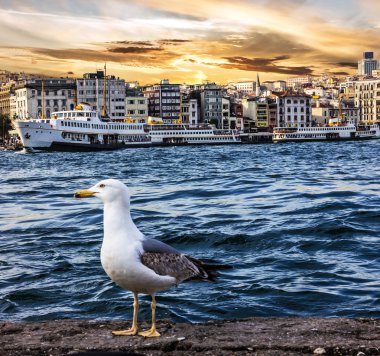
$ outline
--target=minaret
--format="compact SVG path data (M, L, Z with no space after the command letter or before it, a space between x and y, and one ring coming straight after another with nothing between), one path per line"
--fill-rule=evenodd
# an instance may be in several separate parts
M256 96L260 96L261 94L261 90L260 86L261 86L259 77L259 73L257 73L257 77L256 88Z

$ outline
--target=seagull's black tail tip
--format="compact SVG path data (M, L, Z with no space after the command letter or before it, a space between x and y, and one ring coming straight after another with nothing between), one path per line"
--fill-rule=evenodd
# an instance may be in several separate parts
M214 282L216 281L218 276L220 275L218 271L223 270L232 269L233 267L232 265L224 264L211 264L205 263L192 257L187 256L198 268L200 272L198 276L193 279L196 280L206 280Z

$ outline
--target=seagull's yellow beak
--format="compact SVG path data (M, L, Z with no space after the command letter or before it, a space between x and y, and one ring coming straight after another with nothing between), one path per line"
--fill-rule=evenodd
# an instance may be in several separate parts
M95 192L93 192L89 190L85 189L86 190L82 190L75 192L74 197L77 198L86 198L94 196Z

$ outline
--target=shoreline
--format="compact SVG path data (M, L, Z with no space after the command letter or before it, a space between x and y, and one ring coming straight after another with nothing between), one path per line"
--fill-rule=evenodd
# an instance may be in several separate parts
M78 355L93 351L87 355L106 355L110 352L117 352L121 355L133 354L142 355L290 355L380 355L380 318L355 318L275 317L255 317L241 320L218 320L197 324L172 323L166 320L159 320L156 327L161 334L160 338L144 338L140 336L112 336L111 330L127 329L130 325L130 320L64 320L33 322L20 322L4 321L0 322L0 348L2 356L35 355ZM151 326L148 322L140 322L140 329L146 329Z

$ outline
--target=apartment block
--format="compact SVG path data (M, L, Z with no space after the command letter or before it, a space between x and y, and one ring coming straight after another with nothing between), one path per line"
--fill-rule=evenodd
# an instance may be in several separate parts
M126 116L125 103L125 80L117 78L113 75L107 76L105 83L104 72L103 70L99 70L95 73L87 73L81 78L76 80L77 90L77 102L85 102L91 105L92 109L96 111L102 116L104 103L106 106L106 111L108 116L111 120L122 119ZM104 101L104 84L106 85L105 104Z
M144 91L144 95L148 100L148 112L149 116L158 117L162 118L165 123L174 123L180 116L180 84L170 84L168 80L162 80L160 84L157 84L150 86L145 87Z
M213 122L217 123L217 127L220 128L222 127L222 88L214 83L210 83L205 85L202 91L200 96L201 100L201 117L203 121L208 122Z
M367 80L357 81L355 84L355 107L359 108L360 123L365 124L377 123L380 122L380 79L374 79L372 80Z
M304 94L290 91L288 91L282 94L278 94L276 101L278 106L277 110L278 123L280 127L307 127L311 126L311 97Z
M126 117L129 118L140 121L140 120L145 121L145 120L148 116L148 98L141 96L134 96L130 97L126 97L125 99Z
M10 98L11 96L14 92L15 83L14 81L10 81L8 82L2 83L0 86L0 114L5 115L12 118L11 113L11 102Z
M187 100L183 100L181 110L182 123L187 124L191 126L197 126L199 123L199 110L198 103L196 99L185 99Z
M76 87L75 80L71 79L53 78L43 79L44 83L44 94L42 94L42 79L33 79L19 82L15 85L14 96L12 99L12 105L15 105L15 112L12 114L17 116L16 117L24 119L29 118L35 118L42 117L43 113L45 118L50 118L52 112L57 111L70 110L74 108L75 102L75 93Z

